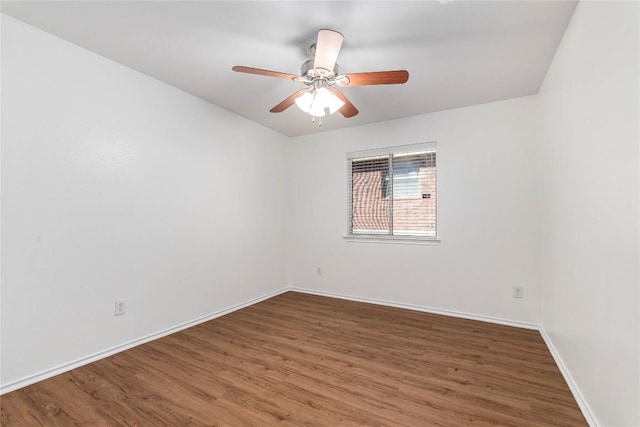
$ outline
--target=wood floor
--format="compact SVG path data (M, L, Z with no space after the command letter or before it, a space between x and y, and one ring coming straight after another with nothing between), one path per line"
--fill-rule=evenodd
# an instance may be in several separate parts
M243 426L296 425L349 425L432 426L492 425L509 426L582 426L587 424L538 332L399 309L289 292L255 305L2 396L1 401L1 426L174 426L219 425Z

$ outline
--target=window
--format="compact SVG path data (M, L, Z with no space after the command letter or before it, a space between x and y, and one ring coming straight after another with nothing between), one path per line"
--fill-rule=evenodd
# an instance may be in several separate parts
M356 152L347 154L348 162L349 213L348 235L352 237L407 237L431 239L436 238L436 147L434 142L394 148Z

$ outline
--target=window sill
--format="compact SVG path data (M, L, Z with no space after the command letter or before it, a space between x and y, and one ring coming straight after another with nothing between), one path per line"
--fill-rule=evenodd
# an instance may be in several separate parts
M346 242L367 243L399 244L418 245L427 245L434 246L439 244L441 240L435 237L425 237L403 236L386 236L382 235L378 236L374 235L346 235L342 237Z

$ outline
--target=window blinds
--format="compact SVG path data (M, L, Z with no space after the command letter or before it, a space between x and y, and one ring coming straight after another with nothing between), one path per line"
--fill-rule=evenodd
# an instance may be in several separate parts
M436 237L436 155L434 143L426 143L415 146L389 149L387 153L381 153L378 149L375 155L369 155L365 152L353 153L348 157L349 215L349 235L378 235L432 237Z

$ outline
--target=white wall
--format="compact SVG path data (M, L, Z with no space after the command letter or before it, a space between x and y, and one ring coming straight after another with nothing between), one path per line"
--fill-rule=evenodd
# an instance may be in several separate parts
M2 386L48 369L270 293L285 287L284 200L284 137L258 125L11 18L2 15L2 326ZM114 299L128 298L128 315L113 317Z
M290 285L325 292L531 323L539 322L539 300L537 266L536 155L536 104L534 98L527 97L291 139L290 153L291 203L290 207L291 241ZM437 140L438 194L438 230L442 243L437 246L426 246L346 242L343 238L347 225L347 183L345 154L350 151L416 143ZM511 298L514 285L525 286L525 299ZM322 267L323 275L316 275L317 266ZM332 117L326 120L345 120L340 117ZM361 114L366 114L366 106L361 106Z
M541 244L542 324L596 417L601 425L640 425L639 406L640 321L639 290L639 133L638 2L580 2L549 70L539 96L544 117L544 132L540 142Z

